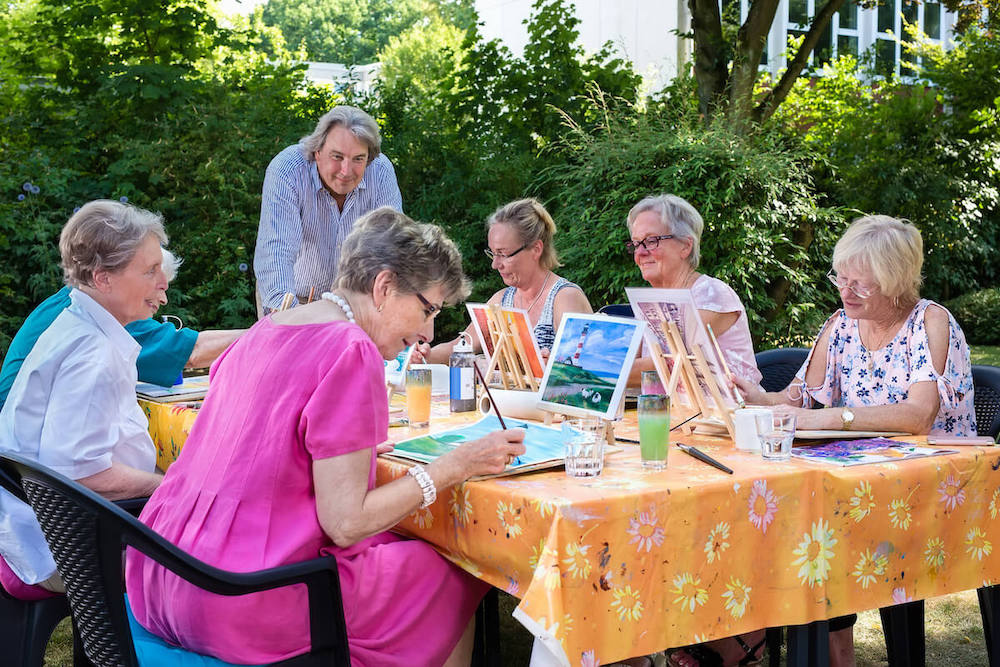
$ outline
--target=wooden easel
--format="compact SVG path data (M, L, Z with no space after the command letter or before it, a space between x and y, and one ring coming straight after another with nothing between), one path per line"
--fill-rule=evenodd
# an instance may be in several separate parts
M735 432L731 413L732 409L726 404L724 396L710 369L703 350L697 345L693 351L688 350L680 330L672 319L668 319L661 325L672 353L665 353L656 336L650 337L653 341L652 359L668 396L673 396L678 384L682 383L696 410L700 411L703 417L713 416L722 421L731 438L735 439ZM692 430L695 425L706 425L714 423L705 419L690 421ZM702 390L702 383L706 386L712 399L711 404L707 401ZM672 361L672 369L668 370L667 358Z
M494 304L487 307L485 311L488 325L488 334L492 341L494 351L489 361L485 377L490 378L494 370L498 371L503 388L538 392L539 386L528 362L528 357L522 341L515 331L512 331L509 319L498 305Z

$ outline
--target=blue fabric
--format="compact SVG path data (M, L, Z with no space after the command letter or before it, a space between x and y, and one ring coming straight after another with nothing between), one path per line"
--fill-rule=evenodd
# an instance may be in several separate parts
M137 364L139 380L170 387L179 373L181 373L194 347L199 332L189 329L177 329L171 324L148 319L131 323L125 328L141 346ZM60 313L70 305L70 289L67 285L45 300L30 313L12 340L0 370L0 409L5 402L18 372L27 356L41 335L52 323Z
M139 663L141 667L228 667L233 663L227 663L212 657L194 653L172 645L142 627L135 618L130 607L127 594L125 597L125 604L134 647Z

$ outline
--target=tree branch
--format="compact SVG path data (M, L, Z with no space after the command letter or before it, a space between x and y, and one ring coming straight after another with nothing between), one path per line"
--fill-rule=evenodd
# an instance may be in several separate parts
M730 97L729 119L741 123L749 118L754 83L758 76L758 66L767 36L774 19L780 0L754 0L750 5L746 19L737 33L729 93Z
M820 37L830 23L834 14L839 10L845 0L828 0L816 15L798 50L776 86L766 94L763 100L753 111L754 120L761 123L767 120L784 100L792 88L796 80L808 62L810 54L818 43Z

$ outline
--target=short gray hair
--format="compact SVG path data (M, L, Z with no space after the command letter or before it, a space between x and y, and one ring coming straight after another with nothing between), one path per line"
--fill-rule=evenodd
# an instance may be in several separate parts
M359 293L370 293L377 275L385 269L395 274L397 287L401 292L412 293L421 292L435 285L441 285L444 289L445 303L450 305L466 300L471 290L462 268L462 257L457 247L439 226L415 222L407 216L389 207L381 207L360 218L342 245L338 269L337 288Z
M553 238L556 232L556 225L551 216L540 202L532 197L515 201L500 207L491 215L486 224L487 231L497 224L509 224L516 230L523 245L530 245L541 239L544 248L538 262L544 270L554 270L561 265L554 247Z
M176 276L179 268L183 262L182 258L178 257L165 247L161 247L162 255L162 269L165 275L167 282L172 282Z
M155 235L163 246L168 242L161 215L132 205L110 200L96 200L87 203L72 215L62 230L59 245L65 284L73 287L92 286L94 272L100 270L115 272L122 270L133 258L139 247L150 234Z
M908 221L884 215L874 215L859 218L852 222L834 248L832 266L838 273L852 266L871 272L880 290L885 296L914 301L919 299L923 253L922 237L918 229Z
M321 117L312 133L300 139L299 146L303 156L309 161L315 161L314 153L321 150L330 131L337 126L343 126L368 148L368 163L379 155L381 140L377 123L370 115L358 108L346 105L339 105Z
M688 202L679 196L668 194L654 196L648 196L635 205L628 213L627 224L630 231L636 218L642 213L648 211L655 212L668 232L681 239L690 239L692 243L692 250L687 259L692 269L697 269L700 261L700 241L704 226L703 219L695 208Z

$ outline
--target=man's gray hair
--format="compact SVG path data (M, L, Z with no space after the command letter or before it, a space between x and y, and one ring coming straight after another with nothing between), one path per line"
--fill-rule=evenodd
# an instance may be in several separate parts
M158 238L161 245L167 244L168 240L164 228L161 214L116 201L106 200L96 200L87 203L71 216L61 232L59 244L65 283L73 287L93 286L94 272L100 270L114 272L122 270L134 257L139 247L151 233Z
M697 269L700 261L700 240L704 226L703 219L694 207L684 199L675 195L665 194L656 196L648 196L635 205L628 213L627 224L630 231L636 218L643 212L650 211L656 213L667 232L680 239L690 239L692 243L692 249L687 259L692 269Z
M381 207L359 219L342 245L338 271L337 288L370 295L376 277L383 269L395 273L397 289L405 293L422 292L436 285L443 286L445 303L451 305L465 300L472 289L463 272L461 255L457 247L438 226L414 221L404 214L389 207Z
M369 163L379 155L380 151L381 139L377 123L369 114L358 108L346 105L339 105L321 117L312 133L300 139L299 146L303 156L309 161L315 161L314 153L321 150L330 131L337 126L342 126L352 133L368 150L368 159Z

